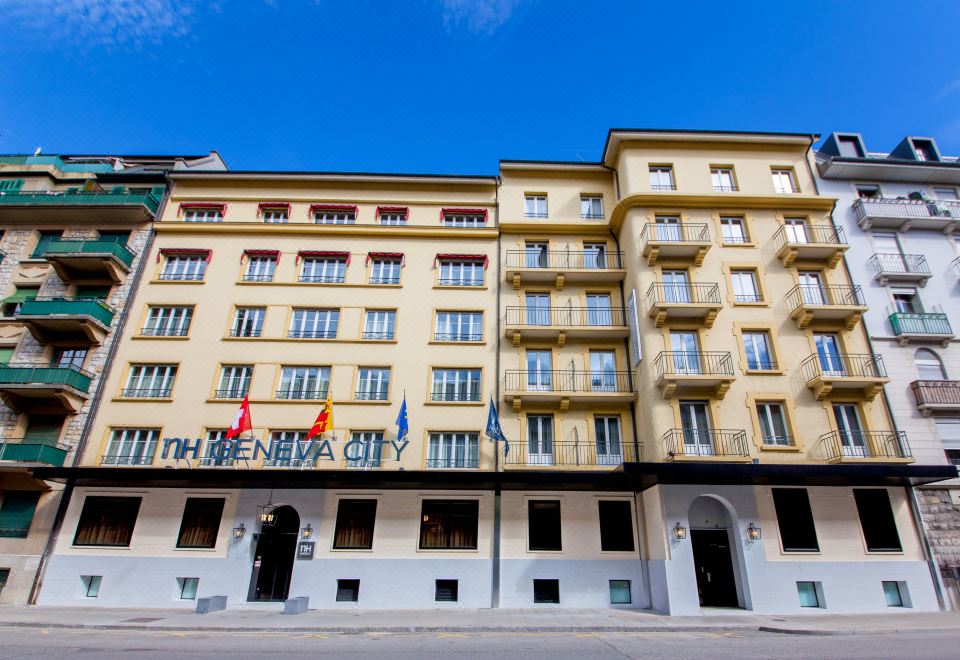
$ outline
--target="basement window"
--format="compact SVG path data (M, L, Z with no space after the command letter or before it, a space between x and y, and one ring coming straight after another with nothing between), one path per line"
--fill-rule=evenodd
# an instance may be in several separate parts
M102 580L102 576L90 575L85 576L81 576L82 584L85 597L92 598L97 598L98 596Z
M546 603L559 604L560 600L559 591L559 580L555 579L533 579L534 603Z
M437 579L435 582L435 602L458 602L458 580L454 579Z
M337 579L337 585L336 602L358 602L360 579Z

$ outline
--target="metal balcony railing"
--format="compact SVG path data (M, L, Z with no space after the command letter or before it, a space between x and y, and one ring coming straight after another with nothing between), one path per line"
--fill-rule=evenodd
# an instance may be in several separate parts
M299 282L314 283L343 283L345 280L345 275L342 274L338 275L323 275L301 274L298 279Z
M479 468L479 457L454 457L443 458L430 458L426 459L426 467L429 469L475 469Z
M930 275L931 271L924 255L889 253L876 253L868 260L867 265L875 275Z
M75 366L61 366L57 365L41 366L30 364L11 364L0 366L0 387L7 385L24 385L39 384L52 385L56 384L70 386L84 393L88 392L94 374Z
M786 245L797 246L812 244L846 245L845 234L842 227L831 225L784 225L780 227L773 237L774 250L778 251Z
M101 458L101 465L130 466L137 466L152 465L154 458L155 446L149 453L126 455L103 455Z
M204 280L204 273L161 272L159 276L159 280L170 281L200 281Z
M365 390L355 392L355 400L362 401L384 401L388 400L388 391L384 389L384 390L375 391Z
M506 255L506 267L512 268L553 269L559 270L568 269L602 270L607 269L622 269L624 261L623 253L615 251L564 251L532 250L507 250Z
M276 398L282 400L323 400L327 398L328 393L327 389L317 390L305 390L289 388L290 389L279 389L276 393Z
M217 399L243 399L248 393L248 388L234 388L230 389L216 389L213 396Z
M685 352L667 351L659 353L655 361L655 369L658 379L665 377L712 375L721 376L734 376L731 352Z
M172 388L169 387L165 388L127 388L123 389L121 395L128 398L170 398L172 392Z
M0 460L6 461L33 462L59 467L63 465L66 456L70 449L69 445L61 444L53 440L48 441L34 438L28 438L17 437L0 439Z
M478 402L481 400L479 390L475 391L435 391L431 392L431 401L438 402Z
M51 241L43 247L42 253L36 256L47 258L54 256L66 256L94 254L109 254L115 257L129 268L136 254L121 242L110 240L59 240Z
M896 312L889 315L890 323L894 334L898 336L904 334L921 335L953 336L953 331L947 316L943 313L912 313Z
M400 276L371 276L369 282L370 284L393 285L400 283Z
M711 241L708 226L704 223L646 223L643 228L640 235L640 241L643 246L650 242L671 243L702 243Z
M609 392L618 393L630 393L635 390L631 389L629 371L581 371L559 370L542 371L506 370L504 380L505 391L514 392L548 392L597 393Z
M712 456L749 457L750 454L745 430L735 429L694 429L674 428L667 431L661 436L660 443L665 456L672 458L680 456Z
M905 432L838 430L820 436L819 445L827 461L845 458L883 458L900 459L912 457Z
M16 316L89 316L109 328L116 311L101 299L95 298L39 297L22 302Z
M881 355L875 354L827 353L822 354L816 353L806 358L801 364L801 372L806 382L810 382L816 378L883 378L887 376Z
M230 336L233 337L252 338L261 337L262 333L262 328L232 328L230 331Z
M504 455L501 447L501 460L505 466L559 466L563 467L594 466L618 466L625 462L634 462L638 460L634 446L629 443L624 443L622 439L613 441L557 441L546 439L512 442L509 453Z
M434 333L434 341L451 342L478 342L483 340L483 334L459 333Z
M337 334L337 329L319 330L296 330L292 329L288 331L288 338L312 339L329 339L336 338Z
M140 332L141 336L172 337L188 336L189 326L179 327L172 325L158 325L156 326L146 326L142 328Z
M866 306L862 291L860 286L842 285L801 285L796 286L788 292L786 298L787 306L791 313L803 307L812 306L843 306L862 307Z
M248 282L272 282L274 278L274 273L245 273L243 277L243 281Z
M392 331L365 331L361 334L363 339L372 340L390 340L394 339L395 333Z
M920 380L910 383L918 406L953 406L960 407L960 381L950 380Z
M477 279L475 278L438 278L437 282L439 286L467 286L480 287L484 286L484 280L481 278Z
M131 192L123 190L114 192L100 191L77 191L6 192L0 196L0 205L7 206L33 206L38 207L61 206L130 206L141 205L145 207L153 214L157 212L160 201L157 196L149 192Z
M622 308L612 307L506 307L505 325L558 326L587 327L626 327Z
M857 199L852 206L858 222L871 217L892 218L960 218L960 202L945 200L921 200L903 199L871 198L869 199Z
M658 304L688 304L717 305L721 303L718 283L692 283L682 284L655 282L649 288L646 295L648 308Z

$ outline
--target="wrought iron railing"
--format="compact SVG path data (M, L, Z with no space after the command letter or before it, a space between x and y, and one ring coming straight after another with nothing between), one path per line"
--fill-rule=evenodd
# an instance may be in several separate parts
M623 253L616 251L582 251L529 249L531 250L507 250L506 255L506 267L511 268L554 269L580 269L589 270L622 269L624 261Z
M830 224L828 225L784 225L780 227L773 237L774 250L778 251L786 245L796 246L810 244L846 245L845 234L843 228Z
M459 341L466 342L478 342L483 340L483 334L461 333L434 333L434 341L445 342L455 342Z
M510 451L505 454L502 445L500 449L502 464L509 466L555 466L566 467L589 466L618 466L625 462L634 462L638 460L634 445L619 439L611 441L556 441L541 438L537 440L510 442Z
M392 285L400 283L400 276L398 275L396 276L371 276L369 282L371 284Z
M808 285L802 284L796 286L788 292L786 298L787 306L791 313L803 307L814 306L841 306L862 307L866 306L861 287L848 285Z
M213 396L217 399L243 399L248 393L248 388L230 388L226 389L216 389Z
M16 316L89 316L109 328L115 315L115 310L101 299L88 297L40 297L22 302Z
M161 272L159 276L159 280L174 281L202 281L204 278L204 273Z
M176 327L172 325L160 325L156 326L146 326L141 329L140 334L142 336L179 336L187 336L189 331L189 325L182 327Z
M648 308L658 304L705 304L720 305L720 300L719 284L715 283L688 283L684 284L674 283L654 282L649 288L646 295Z
M506 307L505 325L596 327L626 327L623 309L616 307Z
M245 273L243 277L243 281L250 282L272 282L274 278L274 273Z
M362 390L355 392L355 400L362 401L384 401L388 400L388 391L386 389L378 391Z
M437 282L439 286L469 286L480 287L484 286L484 280L475 278L438 278Z
M893 332L897 336L905 334L916 335L926 335L949 336L953 335L952 327L946 314L942 313L914 313L896 312L889 315L889 319Z
M329 339L336 338L337 334L337 329L317 330L300 330L292 329L288 331L288 338L312 339Z
M118 455L103 455L101 458L101 465L116 465L137 466L152 465L154 458L152 451L150 454Z
M640 239L641 244L645 246L648 242L667 243L703 243L711 241L708 225L704 223L646 223L641 231Z
M343 283L345 280L345 274L337 275L313 275L300 273L298 280L299 282L314 283Z
M253 338L260 337L262 333L262 328L232 328L230 331L230 336L234 337Z
M920 380L910 383L918 406L936 405L960 407L960 381L950 380Z
M903 199L872 198L868 199L857 199L852 206L858 222L871 217L890 218L951 218L960 219L960 202L945 200L923 200Z
M381 331L377 332L373 331L365 331L361 334L363 339L372 340L390 340L394 339L395 333L392 331Z
M709 375L724 376L733 376L734 372L731 352L700 352L666 351L660 353L655 360L655 369L658 380L664 377Z
M438 402L480 402L480 392L478 391L457 391L453 392L449 391L435 391L431 392L431 401Z
M892 253L876 253L868 260L867 265L875 275L903 275L907 274L924 275L930 275L931 272L925 256L921 255Z
M682 456L715 456L748 457L750 453L745 430L737 429L695 429L673 428L665 432L660 439L660 444L665 456L671 458Z
M289 389L279 389L276 393L276 398L282 400L321 400L326 399L328 393L327 389L317 390L304 390L288 388Z
M826 460L834 460L844 458L910 458L911 454L905 432L838 430L819 436L819 447Z
M806 383L818 378L883 378L887 376L881 354L822 353L815 353L806 358L801 364L801 370Z
M430 458L426 459L426 467L429 469L475 469L479 468L479 458L459 457L448 457L446 458Z
M127 388L123 389L121 395L128 398L169 398L172 393L172 388L169 387L165 388Z
M516 392L579 392L584 393L595 392L630 393L634 391L630 383L630 374L626 371L582 371L560 370L538 371L516 370L506 370L504 380L505 391Z

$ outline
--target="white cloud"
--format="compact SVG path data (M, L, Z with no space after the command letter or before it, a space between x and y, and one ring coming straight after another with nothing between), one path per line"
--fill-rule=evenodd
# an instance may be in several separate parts
M956 79L945 85L933 95L933 100L940 100L956 92L960 91L960 79Z
M514 12L526 0L437 0L442 10L442 16L445 27L449 31L462 25L472 32L492 34L509 20Z

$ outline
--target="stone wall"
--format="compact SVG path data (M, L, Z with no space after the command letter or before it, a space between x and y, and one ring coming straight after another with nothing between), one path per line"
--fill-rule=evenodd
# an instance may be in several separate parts
M955 575L955 570L960 569L960 501L952 489L942 488L918 488L917 495L925 531L946 590L945 599L952 610L960 610L960 582Z

